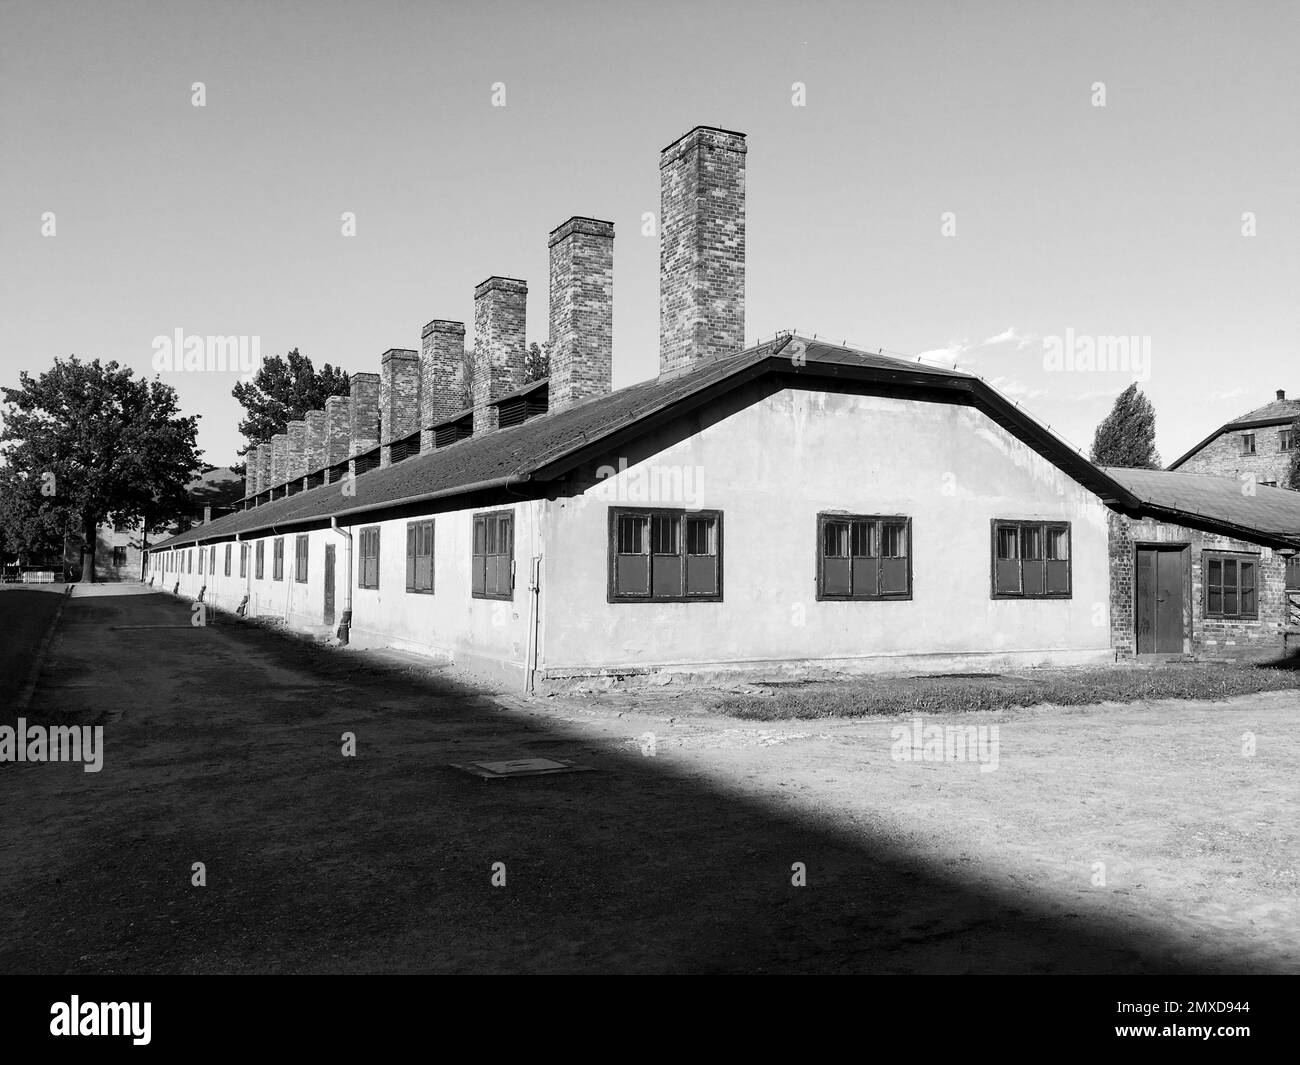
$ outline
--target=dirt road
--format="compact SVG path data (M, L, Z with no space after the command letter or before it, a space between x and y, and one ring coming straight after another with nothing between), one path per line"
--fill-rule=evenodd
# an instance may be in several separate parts
M193 627L189 605L162 594L102 595L70 599L28 718L104 725L106 754L99 774L66 764L0 764L5 815L0 826L2 972L1074 972L1295 971L1297 967L1297 697L1279 693L1231 704L1043 710L961 720L1000 727L999 769L892 759L892 720L757 727L710 714L708 696L672 693L535 699L474 689L447 671L404 667L401 657L328 650L237 622ZM596 771L484 782L448 763L531 757L570 758ZM341 756L345 732L356 735L356 757ZM194 862L205 864L206 886L192 886ZM1258 748L1243 756L1240 737L1249 730ZM505 886L493 886L494 863L504 863Z

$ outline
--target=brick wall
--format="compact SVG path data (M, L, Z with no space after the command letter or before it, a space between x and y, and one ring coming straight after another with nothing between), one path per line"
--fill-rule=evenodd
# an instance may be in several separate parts
M1234 430L1223 433L1177 467L1179 472L1222 475L1243 479L1253 475L1256 483L1276 482L1280 486L1285 486L1292 453L1281 451L1279 430L1288 429L1292 423L1281 424L1248 430ZM1242 432L1253 432L1256 439L1256 455L1242 455Z
M1285 589L1285 561L1271 549L1250 543L1150 519L1133 519L1110 511L1111 614L1112 644L1120 658L1132 657L1136 654L1135 583L1135 546L1139 544L1188 544L1191 586L1188 608L1191 636L1184 648L1197 658L1246 657L1268 657L1283 654L1287 603ZM1218 619L1205 617L1204 551L1234 551L1258 556L1257 589L1259 618L1255 620Z
M744 347L746 146L744 135L707 127L697 127L661 152L660 329L660 374L682 369L697 361L739 352Z

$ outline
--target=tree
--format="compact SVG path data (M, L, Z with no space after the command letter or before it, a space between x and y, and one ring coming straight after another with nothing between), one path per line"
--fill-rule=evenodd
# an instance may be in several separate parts
M264 360L252 381L237 383L232 391L234 397L245 409L248 415L239 423L239 430L249 442L238 453L243 456L260 444L267 443L276 435L286 432L289 421L302 420L308 412L323 409L329 396L349 394L349 374L327 363L318 372L309 357L302 356L296 347L285 356L277 355ZM234 466L236 472L245 472L240 467Z
M1155 415L1151 403L1134 382L1118 396L1110 413L1097 427L1091 454L1092 462L1104 466L1151 469L1161 469L1161 461L1155 446Z
M550 341L540 344L536 342L531 343L525 356L524 373L524 383L526 384L549 377L550 373Z
M7 407L0 442L5 490L0 492L0 519L10 537L31 547L73 531L82 535L82 581L94 581L94 558L98 526L105 521L142 527L146 535L184 517L189 505L185 487L201 463L196 446L197 416L181 417L174 390L157 379L142 379L116 362L82 362L74 356L55 362L52 369L35 378L22 371L18 388L1 387Z
M1300 417L1296 417L1291 426L1292 450L1289 468L1286 475L1285 486L1291 489L1300 491Z

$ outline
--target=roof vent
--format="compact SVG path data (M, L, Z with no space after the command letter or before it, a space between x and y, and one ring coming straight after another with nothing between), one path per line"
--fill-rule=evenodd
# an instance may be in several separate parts
M1276 393L1277 401L1285 401L1286 397L1285 390L1279 389Z

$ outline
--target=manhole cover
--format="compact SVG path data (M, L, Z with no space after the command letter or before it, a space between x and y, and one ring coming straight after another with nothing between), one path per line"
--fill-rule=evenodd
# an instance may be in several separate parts
M572 772L591 771L591 767L578 765L570 761L545 758L527 758L521 759L452 764L454 768L488 779L516 776L543 775Z

